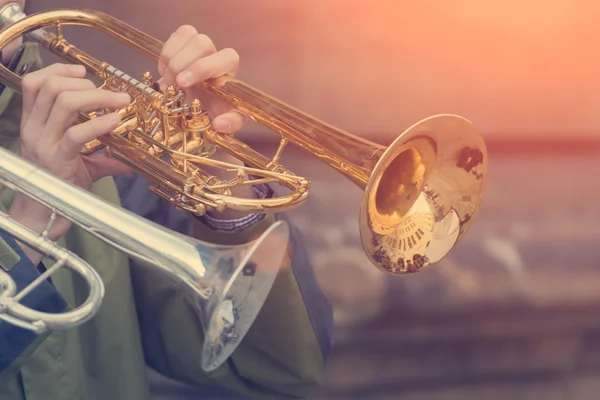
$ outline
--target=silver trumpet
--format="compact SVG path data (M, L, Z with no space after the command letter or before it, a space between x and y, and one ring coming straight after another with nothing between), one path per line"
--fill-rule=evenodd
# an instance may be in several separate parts
M33 282L19 291L8 273L0 269L0 319L40 334L48 330L73 328L93 318L100 309L104 295L104 285L98 273L81 258L48 239L47 234L56 218L62 216L156 272L157 278L168 279L178 286L196 308L206 334L201 362L206 372L217 368L231 355L251 326L269 293L286 252L289 235L288 225L281 220L273 224L256 240L247 244L235 246L223 246L202 242L156 224L124 209L116 207L95 195L60 179L5 149L0 147L0 182L8 187L21 192L50 208L54 212L44 232L39 235L14 220L5 213L0 214L0 227L18 240L56 262ZM80 274L88 284L89 294L85 301L73 309L59 314L43 313L23 306L18 302L57 270L64 267Z
M56 262L25 288L18 288L8 272L0 268L0 320L39 333L76 327L93 318L100 310L105 293L103 282L95 269L75 254L59 246L47 236L56 218L61 216L134 259L157 274L155 279L165 279L175 284L198 313L205 335L201 365L207 372L216 369L232 354L249 330L271 290L289 243L289 227L284 221L275 222L258 239L242 245L224 246L199 241L163 227L126 210L115 206L87 191L60 179L5 149L0 148L0 183L30 197L52 210L52 216L41 235L32 231L2 212L0 216L0 227L16 239ZM41 312L23 306L20 301L54 273L65 267L81 275L89 286L89 295L84 302L63 313L53 314ZM9 31L28 23L28 19L16 3L9 3L0 9L0 49L14 38ZM21 91L21 79L0 64L0 80L13 90ZM16 34L35 41L50 37L50 33L37 27ZM89 115L81 114L79 123L90 119ZM183 199L193 194L184 192L176 196ZM104 136L118 140L117 135L113 132ZM152 166L160 165L160 160L154 160ZM143 87L157 96L150 87Z

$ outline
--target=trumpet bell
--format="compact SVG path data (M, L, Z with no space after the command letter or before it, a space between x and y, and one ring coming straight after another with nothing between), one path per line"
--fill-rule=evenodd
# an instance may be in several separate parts
M367 183L360 211L360 235L367 255L374 264L383 271L399 274L418 272L442 259L458 242L466 231L470 222L477 212L485 190L485 177L487 169L487 151L484 141L467 119L453 115L438 115L420 121L405 131L385 150L372 172Z
M205 334L202 358L202 367L207 373L217 368L230 357L244 338L258 316L269 294L279 272L282 261L287 253L289 238L289 228L287 223L279 221L269 227L256 241L240 246L214 246L210 251L202 253L204 262L207 267L207 277L200 282L190 282L192 290L206 295L204 302L195 301L195 296L190 299L201 319Z
M139 261L140 265L155 273L153 277L172 282L198 313L205 333L202 358L203 369L213 370L219 367L239 345L257 316L272 287L288 248L289 230L286 221L277 221L257 238L245 244L226 246L203 242L163 227L121 208L115 207L99 197L56 177L5 149L0 148L0 182L33 198L101 240ZM104 295L104 285L97 271L75 254L60 247L45 236L55 220L53 216L43 235L35 233L4 214L0 214L0 226L13 236L56 262L28 286L18 291L15 283L6 272L0 271L0 319L40 334L49 330L69 329L81 325L95 316L100 309ZM19 301L63 266L77 273L85 280L90 290L84 302L63 313L45 313L24 306Z

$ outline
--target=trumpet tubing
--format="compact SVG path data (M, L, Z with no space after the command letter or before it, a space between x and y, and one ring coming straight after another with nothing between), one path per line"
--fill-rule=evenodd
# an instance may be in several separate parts
M0 319L39 334L49 330L74 328L93 318L99 311L105 294L103 282L94 268L75 254L58 246L47 234L58 217L66 219L135 260L156 274L156 279L164 279L175 285L197 311L205 334L201 363L204 370L213 371L229 358L248 332L269 294L287 250L289 235L287 223L279 221L270 226L260 237L244 245L224 246L199 241L163 227L107 202L85 190L58 178L0 146L0 183L37 201L52 210L52 216L41 235L30 230L4 213L0 213L0 228L55 262L35 280L19 291L9 272L0 268ZM172 167L158 159L162 148L170 149L159 140L136 140L132 130L149 122L140 120L133 108L119 110L125 121L114 134L107 135L100 140L111 154L158 181L154 191L169 198L177 205L196 212L204 212L199 205L192 207L186 197L195 198L190 180L209 177L200 171L189 177L184 172L197 170L176 153L173 158L174 164L183 165L183 170ZM19 301L33 291L50 276L61 268L67 268L84 277L89 289L87 300L72 309L58 314L43 313L23 306ZM0 9L0 50L15 37L12 33L14 29L21 30L28 22L17 4L11 3ZM0 81L17 91L21 91L21 78L0 64ZM207 194L201 200L210 207L222 208L222 199ZM50 37L43 29L36 29L27 36L42 42ZM152 94L153 101L161 98L159 93L140 83L137 88ZM114 90L132 88L111 80L106 87ZM162 131L166 143L176 143L178 132L169 137L170 131ZM195 132L197 120L192 118L187 132ZM80 114L79 122L83 122L96 116ZM201 140L197 148L208 148Z
M237 79L222 77L203 82L199 86L230 104L241 113L280 135L279 147L272 157L267 157L235 138L214 130L209 116L197 99L187 99L182 89L174 86L161 90L148 72L137 80L109 63L96 59L65 40L63 28L69 25L85 26L101 32L157 61L163 46L162 42L107 14L91 10L59 10L26 16L13 4L0 11L0 22L5 27L0 34L0 48L21 35L36 41L44 48L70 62L84 65L90 73L104 80L104 89L129 93L134 101L125 109L118 111L123 118L120 128L84 146L83 153L88 154L104 149L113 156L130 165L150 180L154 192L179 208L198 214L211 210L233 209L254 212L278 212L301 206L309 194L309 180L285 168L280 160L286 145L293 144L342 174L365 192L359 214L360 232L365 253L379 269L397 275L418 272L439 261L454 248L473 222L484 194L487 171L487 150L483 139L468 120L456 115L439 115L427 118L411 126L388 146L379 145L329 125L266 94ZM234 197L234 188L257 183L276 183L289 192L267 199ZM0 80L19 91L21 78L2 67L0 71ZM212 156L218 150L227 151L244 165L225 163ZM220 180L209 171L214 168L235 172L230 180ZM80 123L110 110L80 116Z

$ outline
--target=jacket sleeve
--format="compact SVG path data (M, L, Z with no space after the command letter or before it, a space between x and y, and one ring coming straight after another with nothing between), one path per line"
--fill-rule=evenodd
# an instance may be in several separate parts
M151 271L133 263L132 278L147 363L162 374L173 379L218 393L222 390L233 391L249 398L272 399L305 398L321 383L331 348L333 318L331 307L318 285L299 231L292 226L290 244L274 286L255 322L242 342L228 361L218 369L208 374L201 369L200 358L204 336L197 314L185 301L177 289L158 279ZM208 242L222 244L236 244L248 242L262 233L273 223L284 216L269 214L262 221L240 233L214 231L199 221L188 217L157 197L144 195L148 185L139 178L117 180L122 196L123 206L162 225Z
M0 319L0 385L16 373L25 359L37 349L50 333L46 333L39 335L29 330L14 325ZM37 267L33 265L13 238L6 231L0 230L0 273L10 277L15 283L17 287L17 293L41 275L42 263ZM48 313L58 313L67 309L68 305L63 298L48 279L42 283L20 301L21 305L40 311Z

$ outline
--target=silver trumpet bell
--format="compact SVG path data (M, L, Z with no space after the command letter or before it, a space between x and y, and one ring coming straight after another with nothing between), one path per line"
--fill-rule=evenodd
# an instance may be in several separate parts
M61 216L133 258L157 274L156 279L168 279L177 287L195 309L201 321L205 335L201 365L205 371L213 371L229 358L249 330L268 296L286 253L289 240L289 228L285 222L279 221L272 225L257 239L244 245L222 246L200 241L163 227L124 209L116 207L91 193L60 179L5 149L0 147L0 182L8 187L21 192L50 208L54 212L44 232L40 235L30 230L4 213L0 214L0 227L18 240L56 262L37 279L24 288L18 288L7 272L0 268L0 319L37 333L77 327L94 317L100 309L105 294L103 282L95 269L75 254L59 246L46 236L57 216ZM56 271L64 267L80 274L88 284L90 294L83 303L63 313L55 314L40 312L23 306L20 301Z

